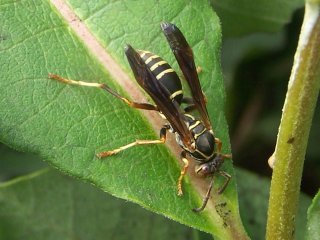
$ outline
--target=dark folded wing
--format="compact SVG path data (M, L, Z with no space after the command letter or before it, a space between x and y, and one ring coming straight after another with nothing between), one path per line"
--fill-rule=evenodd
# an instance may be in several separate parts
M211 129L211 125L206 107L205 97L202 91L195 64L192 50L185 38L181 32L174 24L168 23L162 23L161 26L163 32L166 37L171 48L179 65L182 72L185 78L186 79L191 90L192 96L194 100L194 103L200 114L201 118L207 129Z
M184 116L181 112L179 105L176 101L170 99L170 94L168 90L158 81L146 64L137 52L129 45L126 45L125 52L129 63L136 79L140 86L148 93L155 103L160 111L166 118L171 125L174 130L180 135L182 140L186 147L190 147L192 138L191 134L186 125L184 121Z

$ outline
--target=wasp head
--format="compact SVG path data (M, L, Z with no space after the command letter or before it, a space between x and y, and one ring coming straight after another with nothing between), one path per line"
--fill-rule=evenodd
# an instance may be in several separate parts
M195 170L196 173L201 176L208 176L214 174L220 167L224 161L225 158L229 156L227 156L222 154L216 154L212 159L204 163L198 165Z

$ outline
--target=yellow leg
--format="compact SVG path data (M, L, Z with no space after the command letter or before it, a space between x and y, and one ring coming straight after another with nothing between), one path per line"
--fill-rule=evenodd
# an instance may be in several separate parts
M178 196L182 196L183 195L182 186L182 182L183 178L187 171L189 166L189 162L187 158L186 157L186 153L183 151L181 154L181 159L184 163L184 165L182 169L179 177L177 186L178 190Z
M147 103L143 103L133 102L124 97L123 97L109 87L104 83L93 83L81 81L77 81L69 79L64 78L58 75L49 73L48 77L66 84L73 85L83 86L87 87L91 87L100 88L108 92L119 99L120 99L128 105L134 108L148 110L152 110L159 111L157 107L157 106Z
M224 158L228 158L228 159L232 158L232 154L221 154L222 147L222 143L220 139L219 138L215 138L215 142L217 145L217 153Z
M222 143L220 139L219 138L215 138L215 142L217 145L217 152L220 153L221 153L222 145Z
M170 128L169 125L164 125L162 129L161 127L160 134L160 139L158 140L135 140L135 141L124 146L122 146L116 149L99 153L96 155L99 159L113 155L114 155L122 151L132 147L135 146L139 145L158 144L162 144L166 142L166 138L167 130Z
M161 140L162 139L158 140L135 140L135 142L133 142L124 146L120 147L116 149L99 153L96 155L99 159L102 158L117 154L118 153L122 151L132 147L134 146L141 145L156 144L160 144L165 143L165 140Z
M53 79L61 82L67 84L71 85L75 85L91 87L102 88L102 86L105 84L97 83L93 83L81 81L77 81L69 79L64 78L58 75L49 73L48 77L51 79Z
M197 65L196 70L199 75L202 71L202 68L199 66L198 67Z

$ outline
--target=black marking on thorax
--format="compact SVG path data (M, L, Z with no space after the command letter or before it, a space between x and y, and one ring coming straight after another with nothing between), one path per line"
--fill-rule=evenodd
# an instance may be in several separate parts
M195 146L196 148L194 152L193 152L188 149L184 147L183 147L194 159L202 162L204 161L208 161L214 157L215 153L214 149L215 145L215 141L214 136L212 131L205 128L204 124L199 120L195 119L196 118L191 115L187 114L184 114L186 123L189 129L190 130L195 141Z

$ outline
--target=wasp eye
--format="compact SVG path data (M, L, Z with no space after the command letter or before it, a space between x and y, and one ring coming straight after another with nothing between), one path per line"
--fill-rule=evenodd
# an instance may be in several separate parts
M202 166L201 171L203 172L207 172L209 169L209 167L207 166Z
M209 167L206 165L202 167L202 172L207 173L209 172Z
M201 165L196 169L196 173L202 176L208 175L210 172L210 168L207 164L203 164Z

